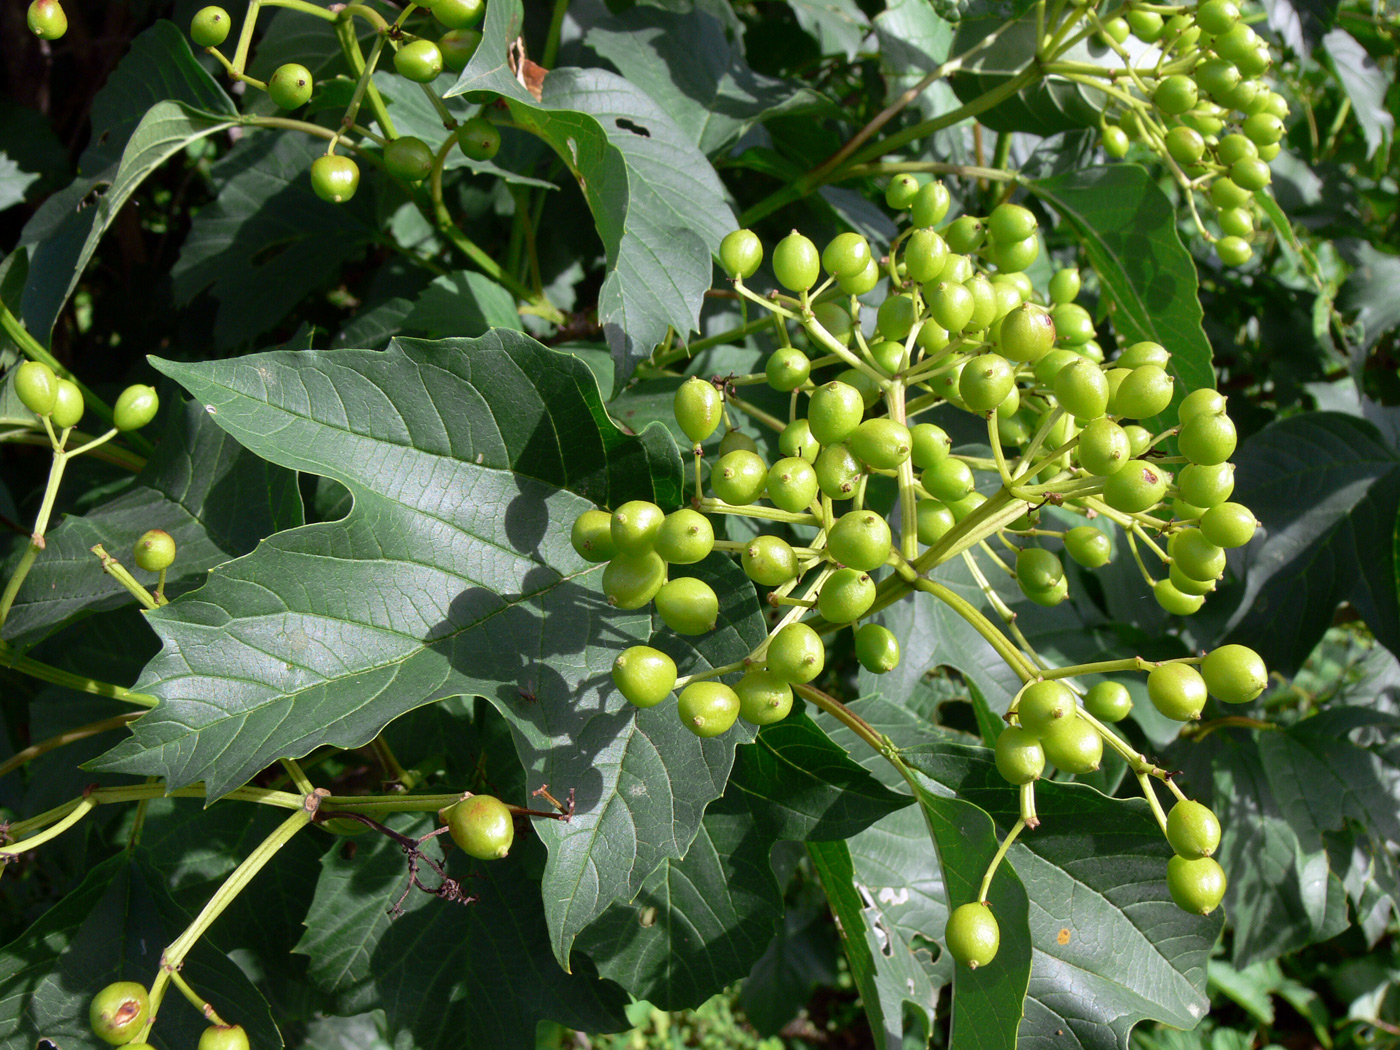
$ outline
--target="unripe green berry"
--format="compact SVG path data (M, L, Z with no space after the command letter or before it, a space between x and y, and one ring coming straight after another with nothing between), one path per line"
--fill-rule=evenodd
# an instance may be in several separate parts
M741 557L741 564L746 575L755 582L767 587L777 587L796 577L798 569L796 555L790 545L778 536L763 535L754 538L745 549Z
M1081 289L1081 277L1078 268L1065 268L1057 271L1050 280L1048 289L1051 302L1057 304L1073 302L1078 296Z
M1110 158L1121 159L1126 156L1131 144L1129 137L1125 131L1119 126L1114 124L1105 124L1101 130L1101 145L1104 151Z
M53 41L61 38L67 33L68 21L65 12L58 0L33 0L27 10L27 25L31 33L42 40Z
M1094 772L1101 766L1103 747L1103 739L1089 721L1076 717L1059 719L1041 736L1041 744L1048 763L1065 772L1078 775Z
M1211 856L1219 845L1221 834L1221 827L1214 813L1201 803L1188 799L1178 800L1168 814L1166 834L1169 842L1178 856L1188 859L1197 859Z
M1237 442L1236 428L1227 415L1221 413L1196 415L1182 424L1178 437L1178 446L1181 452L1191 463L1208 466L1218 465L1228 460L1235 450Z
M763 248L760 238L750 229L740 229L729 233L721 242L719 252L721 266L731 278L746 279L756 273L763 260Z
M929 228L918 228L911 233L903 248L903 255L907 278L921 284L935 279L941 272L947 261L949 249L947 243L940 234Z
M442 55L436 44L430 40L418 39L402 45L394 54L393 63L396 72L407 79L419 83L429 83L443 72L443 60Z
M1234 465L1227 462L1208 466L1195 464L1189 464L1182 468L1178 481L1178 488L1181 498L1188 504L1208 509L1226 502L1234 490Z
M1200 528L1206 539L1219 547L1228 548L1240 547L1249 543L1258 525L1252 512L1240 503L1224 502L1206 510L1201 519Z
M456 131L456 138L459 149L468 159L479 162L491 161L499 151L501 143L501 133L494 123L480 116L474 116L465 121Z
M351 158L339 155L322 155L312 162L310 174L312 188L318 197L329 203L345 203L353 197L358 187L360 177L359 168Z
M691 577L679 577L666 583L660 588L655 597L656 608L662 620L671 630L683 635L698 635L708 633L715 628L718 616L719 602L714 590L704 581Z
M805 460L789 457L777 461L768 472L767 483L768 498L780 509L794 513L803 511L811 506L818 493L818 484L813 466Z
M286 63L277 68L267 82L268 95L277 107L284 110L294 110L305 104L310 98L314 89L314 82L311 73L305 66L298 63Z
M900 649L898 639L894 633L882 625L871 623L866 623L856 630L854 639L857 658L863 668L874 674L886 674L898 665L900 658Z
M1019 582L1032 589L1042 590L1052 587L1064 577L1063 565L1058 557L1050 551L1036 547L1026 547L1017 552L1015 572Z
M133 557L138 567L149 572L158 572L169 568L176 556L176 545L174 539L167 533L158 529L152 529L144 533L134 546Z
M776 350L771 354L765 368L765 372L769 386L781 392L791 392L806 383L810 375L810 361L800 349L788 347Z
M998 270L1003 273L1022 272L1031 266L1039 256L1040 244L1038 237L1033 235L1018 241L1009 241L999 240L993 245L992 260Z
M142 428L153 420L159 408L159 398L153 387L137 384L127 387L119 396L113 408L113 425L118 431L126 432Z
M1045 755L1038 735L1020 727L1008 726L997 736L994 753L995 764L1001 776L1014 786L1029 783L1041 777L1045 764Z
M981 413L993 411L1001 404L1015 386L1016 368L1002 356L991 352L972 359L965 366L960 376L959 389L960 396L970 410Z
M1111 558L1112 544L1109 536L1093 526L1078 526L1068 531L1064 538L1066 551L1074 561L1085 568L1096 569L1108 563Z
M1107 408L1109 397L1108 382L1102 370L1094 362L1082 359L1066 366L1055 376L1054 389L1056 397L1065 410L1079 420L1090 420L1103 416Z
M610 605L625 610L642 608L652 600L666 580L667 568L665 561L652 550L638 555L618 553L606 565L602 579L602 587Z
M1122 512L1132 514L1148 510L1163 499L1171 476L1159 467L1147 460L1131 460L1121 469L1106 480L1102 496L1111 508Z
M1211 543L1198 528L1188 528L1173 534L1168 545L1168 552L1173 562L1190 579L1205 581L1218 579L1223 573L1226 559L1223 549Z
M794 698L790 683L768 671L756 669L746 672L733 688L740 701L739 716L749 723L762 726L775 723L787 717L793 705Z
M1242 645L1228 644L1212 650L1202 662L1201 671L1208 692L1223 702L1234 704L1250 702L1262 694L1268 683L1268 671L1262 659L1254 650Z
M740 699L733 689L721 683L710 681L698 681L686 686L678 697L678 713L683 725L698 737L707 738L718 736L731 728L737 719L740 711Z
M53 411L58 397L59 379L46 363L35 361L26 361L19 365L15 372L14 387L16 393L23 405L37 416L45 416Z
M465 69L476 52L482 40L482 33L469 28L453 29L444 34L438 41L438 46L443 58L444 68L459 73Z
M1225 893L1227 882L1224 871L1214 859L1207 857L1191 860L1175 855L1169 860L1167 868L1167 884L1174 902L1185 911L1194 914L1207 915L1219 905Z
M84 396L77 384L67 379L58 379L57 398L50 417L52 425L60 431L75 427L81 420L85 410Z
M105 1042L115 1046L132 1042L145 1025L149 1014L149 1001L147 989L137 982L121 981L106 985L91 1001L89 1015L90 1023L94 1033Z
M618 689L631 704L640 708L654 707L669 695L677 679L677 667L670 656L650 646L636 645L623 650L615 659L612 670L612 678Z
M191 39L199 47L218 47L227 39L231 26L230 16L222 7L209 6L199 10L192 20L190 30Z
M716 496L725 502L735 506L744 506L754 503L761 495L767 483L767 466L756 453L740 450L722 456L714 466L710 476L711 486Z
M833 573L824 583L818 596L817 611L830 623L848 623L858 619L869 610L876 597L875 585L868 574L853 568L842 568Z
M837 444L822 448L814 465L820 491L830 499L838 501L852 498L860 478L865 474L864 467L845 444Z
M779 448L784 456L802 459L810 463L814 463L821 450L820 444L811 433L809 421L804 418L799 418L788 424L780 434L778 441Z
M1156 581L1153 587L1154 598L1163 609L1173 615L1191 615L1200 610L1204 600L1202 596L1185 594L1169 580Z
M652 550L658 533L665 519L665 514L656 504L642 500L633 500L616 507L611 519L611 537L616 550L625 554L642 554Z
M723 398L714 384L693 375L677 388L673 401L673 411L678 424L686 435L695 445L699 445L713 434L720 422L723 410Z
M485 12L485 0L437 0L431 6L435 19L449 29L465 29L480 22Z
M443 814L453 841L468 855L481 860L501 859L507 856L514 839L514 827L512 811L502 802L493 796L476 794L454 804Z
M868 510L858 510L842 515L830 529L827 541L827 549L832 558L840 564L862 572L871 571L885 564L891 549L891 533L887 522L881 514Z
M574 522L571 533L571 543L576 552L587 561L598 563L609 561L617 551L611 536L611 514L600 510L592 509L583 512Z
M911 207L911 222L914 227L933 227L942 222L947 213L951 203L951 196L942 182L934 181L921 187L915 195Z
M846 306L838 302L826 302L817 304L813 308L813 321L843 346L849 346L854 336L854 327L853 320Z
M244 1029L238 1025L215 1025L205 1029L200 1038L196 1050L250 1050L249 1040Z
M906 210L912 206L915 197L919 189L919 184L917 178L911 174L903 173L894 176L885 191L885 201L887 206L895 210Z
M766 657L767 669L785 681L797 684L806 684L815 679L824 669L825 649L820 636L807 624L798 622L786 625L775 634L769 644Z
M804 292L811 288L820 277L820 257L813 242L794 229L788 236L782 239L774 249L772 260L773 271L779 283L789 291Z
M923 499L916 502L916 521L917 537L920 543L931 546L939 541L956 526L956 519L952 511L941 502L931 499Z
M820 386L812 393L808 408L808 418L812 434L824 448L843 442L856 430L864 413L864 402L859 390L845 383L833 381Z
M706 516L691 508L682 508L666 516L654 538L654 550L669 564L693 564L704 560L713 549L714 539L713 525Z
M384 164L390 174L405 181L418 182L428 177L432 170L435 159L432 149L422 140L413 136L401 136L388 143L384 150Z
M1147 683L1149 698L1160 713L1173 720L1187 721L1199 718L1207 698L1207 687L1200 673L1192 666L1180 663L1167 663L1154 668L1149 674Z
M1120 425L1104 417L1089 422L1082 431L1075 454L1080 465L1092 475L1106 477L1113 474L1132 458L1129 437Z
M1117 681L1107 680L1094 684L1084 697L1083 705L1086 712L1103 722L1114 723L1123 720L1128 714L1133 706L1131 696L1126 687Z
M945 943L949 952L958 963L974 970L993 961L999 948L999 927L989 907L982 902L971 902L960 906L951 913L945 929Z
M989 217L987 225L992 238L999 243L1017 242L1022 241L1034 235L1038 228L1038 222L1034 214L1029 209L1013 203L1002 203L995 208Z
M1017 704L1016 711L1021 727L1039 738L1063 722L1077 717L1077 707L1074 695L1066 686L1056 680L1046 680L1031 684L1022 692Z
M852 278L860 275L872 259L869 243L860 234L848 231L837 235L827 245L822 254L821 259L823 267L834 276Z
M910 437L911 457L915 467L921 470L929 468L947 459L951 451L951 439L941 427L930 423L921 423L909 428Z
M962 460L949 458L924 471L920 478L921 484L930 496L947 504L951 504L964 498L972 492L974 487L974 478L970 468Z
M963 215L951 223L944 232L944 237L950 250L957 253L968 254L975 252L983 243L987 236L987 230L980 219L971 215Z

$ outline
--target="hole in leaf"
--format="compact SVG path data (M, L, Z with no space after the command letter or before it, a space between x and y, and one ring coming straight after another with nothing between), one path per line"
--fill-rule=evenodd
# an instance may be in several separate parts
M651 137L649 130L645 127L627 118L617 118L615 122L619 128L640 136L648 138Z

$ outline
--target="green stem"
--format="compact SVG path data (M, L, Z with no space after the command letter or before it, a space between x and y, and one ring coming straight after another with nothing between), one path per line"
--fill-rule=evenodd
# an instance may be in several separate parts
M301 794L305 796L312 795L316 789L300 766L293 758L283 758L279 760L284 769Z
M342 53L350 66L353 74L357 77L364 73L366 65L355 30L353 19L343 13L335 20L335 31ZM371 80L366 89L366 98L376 121L385 135L391 139L399 137L382 96Z
M218 1015L213 1006L203 999L185 980L177 970L170 970L170 980L186 999L213 1025L221 1027L228 1027L227 1023Z
M336 13L325 8L317 6L304 0L260 0L261 6L280 7L293 10L332 22L336 20Z
M1010 847L1023 829L1028 825L1024 819L1018 819L1003 840L991 861L979 887L977 901L987 904L987 897L993 877Z
M931 594L946 603L983 637L1023 682L1035 677L1040 673L982 612L944 584L926 577L918 577L913 584L915 588Z
M371 78L378 62L387 37L382 33L376 37L363 69L359 73L353 94L341 121L342 133L354 125L364 96L371 83ZM337 134L328 148L328 153L333 153L339 138Z
M1136 775L1141 788L1156 820L1165 836L1167 832L1167 819L1165 814L1152 786L1152 779L1144 773L1137 773Z
M121 563L106 552L102 545L98 544L91 548L91 552L98 557L104 572L111 576L139 601L149 611L159 607L159 603L140 582L135 579Z
M37 679L77 691L103 696L149 708L156 706L158 701L155 697L135 692L123 687L64 671L15 652L5 643L0 642L0 665L21 672Z
M9 857L14 857L31 850L59 836L82 820L100 803L90 795L77 801L62 819L34 835L27 838L20 839L7 846L0 846L0 862ZM20 825L16 824L10 830L17 835Z
M0 765L0 778L10 773L44 754L80 740L123 727L141 716L139 712L130 712L75 728L45 739L16 753Z
M541 66L547 70L553 68L557 57L564 18L569 5L569 0L555 0L554 6L543 50L541 56Z
M835 698L809 685L793 683L792 687L795 693L814 704L819 708L837 719L881 755L888 757L891 752L889 743L868 723Z
M237 75L241 75L245 69L262 0L249 0L232 64Z

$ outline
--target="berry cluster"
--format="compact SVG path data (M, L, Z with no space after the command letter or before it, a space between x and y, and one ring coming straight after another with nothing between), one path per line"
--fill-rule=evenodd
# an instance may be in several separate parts
M1255 229L1254 194L1272 181L1269 164L1279 152L1289 106L1262 78L1272 65L1268 46L1242 18L1235 0L1207 0L1193 10L1184 7L1164 18L1159 5L1128 6L1125 12L1096 24L1100 41L1124 57L1126 65L1113 90L1102 126L1102 144L1109 156L1124 157L1132 141L1139 141L1163 158L1188 194L1195 215L1194 192L1203 191L1215 207L1220 236L1204 230L1225 265L1240 266L1253 256L1249 241ZM1149 47L1150 65L1129 59L1130 37Z
M38 361L27 361L17 368L14 382L15 390L22 403L51 430L66 432L77 426L84 414L85 404L82 390L72 380L57 376L49 365ZM144 427L154 419L159 407L158 395L152 387L136 383L122 391L113 409L113 426L115 431L132 431Z
M927 591L955 608L987 638L1024 681L994 752L998 771L1021 789L1023 825L1035 827L1033 785L1049 765L1072 775L1097 770L1106 744L1127 758L1178 854L1168 877L1174 899L1190 911L1210 912L1225 884L1203 835L1172 832L1173 822L1200 830L1200 808L1109 727L1127 715L1132 701L1120 680L1104 677L1085 690L1079 677L1148 670L1148 693L1158 710L1181 721L1200 717L1208 694L1226 703L1248 702L1262 693L1268 678L1260 657L1239 645L1159 665L1138 659L1054 670L1039 660L983 567L1012 578L1026 598L1049 607L1066 600L1071 584L1060 554L1092 571L1125 545L1162 608L1179 616L1196 612L1225 570L1225 549L1249 542L1257 522L1231 495L1236 436L1221 394L1202 388L1179 399L1174 425L1155 433L1142 424L1169 413L1178 395L1166 347L1138 341L1107 361L1090 313L1078 303L1080 272L1061 268L1042 293L1023 273L1040 252L1036 215L1016 203L950 220L947 187L899 175L885 199L911 221L883 259L858 234L841 233L821 249L796 230L774 246L771 270L787 294L758 295L745 285L763 262L763 245L752 231L736 230L721 245L720 260L739 294L776 314L784 337L760 374L683 381L674 398L675 419L694 447L697 489L691 505L669 513L644 500L584 513L573 524L572 543L582 558L607 563L601 583L610 603L626 610L654 604L663 624L681 635L711 631L720 605L710 585L670 569L695 564L716 550L733 553L778 613L769 637L739 664L681 678L671 657L651 645L633 646L616 657L613 678L626 699L643 708L658 704L679 687L679 717L698 736L722 734L740 717L759 725L782 719L826 666L826 637L851 624L858 661L877 675L898 665L900 642L885 626L863 620L913 590ZM769 465L751 439L729 426L714 447L704 494L707 445L733 409L748 410L735 391L759 382L790 395L790 420L758 417L775 428L781 457ZM970 967L991 961L998 936L983 886L979 899L954 911L949 927L950 951ZM953 557L963 557L1005 625L1005 632L928 575ZM916 417L949 406L984 420L992 456L959 454L944 428ZM715 520L744 514L783 529L743 543L716 539ZM867 483L876 476L895 478L901 495L893 522L866 504ZM1041 526L1041 507L1080 515L1084 523L1063 530ZM1180 800L1167 818L1146 779L1160 777ZM868 336L862 300L887 281ZM1154 578L1143 552L1166 565L1166 575ZM807 346L794 345L787 322L796 322Z
M485 0L424 0L407 6L402 16L391 25L381 19L376 24L379 35L343 121L343 126L378 144L381 150L376 159L393 177L415 183L428 178L454 143L470 160L489 161L500 148L500 131L481 114L459 124L443 109L445 125L453 132L437 150L416 136L396 135L386 127L385 137L354 124L357 112L384 46L393 48L393 71L408 80L427 86L445 70L459 72L464 69L481 41L481 33L473 28L484 17ZM233 77L264 91L281 111L299 110L311 100L316 88L311 72L299 62L283 63L264 83L249 77L216 50L228 39L233 22L222 7L212 6L200 9L191 21L190 36L194 43L220 59ZM360 168L353 158L334 152L345 138L335 134L325 155L312 162L311 185L317 195L330 203L344 203L353 197L359 186ZM419 9L433 16L412 33L405 27L410 15ZM448 30L437 40L420 34L433 25ZM442 103L429 92L436 106ZM55 0L36 0L36 4Z

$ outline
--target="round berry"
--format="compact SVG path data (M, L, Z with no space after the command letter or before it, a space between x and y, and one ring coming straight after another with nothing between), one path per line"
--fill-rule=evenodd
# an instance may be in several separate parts
M779 435L778 443L780 451L787 457L802 459L810 463L814 463L821 450L820 444L811 433L809 421L804 418L799 418L788 424Z
M640 708L654 707L669 695L676 681L677 669L671 657L657 649L644 645L636 645L623 650L615 659L612 670L612 678L618 689L631 704Z
M742 676L733 688L739 699L739 716L749 723L762 726L781 721L790 713L794 700L790 684L770 671L760 670L750 670Z
M1083 307L1075 303L1063 303L1052 308L1051 315L1055 328L1057 342L1065 346L1078 347L1084 345L1093 339L1096 333L1092 317Z
M1239 84L1241 77L1239 70L1234 64L1222 58L1211 58L1199 63L1194 72L1194 78L1199 88L1212 98L1218 100L1231 91Z
M886 188L885 193L885 201L887 206L894 210L906 210L911 207L919 188L918 180L913 174L902 173L894 176Z
M1055 584L1048 588L1032 588L1018 581L1018 585L1025 596L1035 603L1044 607L1052 608L1064 601L1068 595L1068 577L1063 577Z
M1173 562L1188 579L1206 581L1218 579L1223 575L1226 560L1223 549L1211 543L1198 528L1188 528L1173 534L1168 545L1168 552Z
M968 362L961 373L959 384L959 395L971 411L982 413L993 411L1005 400L1015 386L1016 372L1015 367L1003 357L992 352L977 357Z
M805 292L815 284L820 276L820 258L815 245L810 239L794 230L779 242L773 251L772 268L780 285L792 292Z
M1066 686L1054 679L1034 683L1023 691L1017 704L1016 712L1022 728L1038 737L1043 736L1063 721L1075 718L1078 713L1074 695ZM1044 586L1053 586L1053 582Z
M845 382L833 381L821 386L812 393L808 408L808 418L812 434L822 446L829 447L845 441L856 429L860 423L865 409L864 401L859 390Z
M731 232L720 242L719 257L721 265L729 277L736 279L747 279L757 272L763 258L763 248L761 240L751 229L740 229Z
M791 546L778 536L762 535L753 539L745 549L741 557L742 567L748 578L763 586L776 587L796 578L798 569L796 556Z
M1219 239L1215 245L1216 253L1223 265L1230 267L1238 267L1247 263L1253 254L1252 248L1243 238L1239 237L1226 236Z
M1091 474L1105 477L1116 473L1131 457L1130 442L1122 427L1105 417L1101 417L1088 423L1081 432L1075 454L1080 465Z
M81 421L85 408L84 396L77 384L67 379L59 379L56 401L50 417L54 427L60 430L64 430L74 427Z
M133 557L138 567L149 572L158 572L169 568L176 556L176 545L174 540L168 533L158 529L152 529L144 533L134 546Z
M906 268L906 277L921 284L935 279L941 272L947 261L949 250L948 244L940 234L930 228L914 229L904 245L902 257Z
M1043 772L1046 759L1038 735L1020 727L1008 726L997 737L993 757L998 771L1010 784L1019 785L1031 782L1039 778Z
M1188 166L1197 164L1204 155L1206 146L1203 136L1192 128L1182 125L1170 130L1166 137L1166 144L1169 155L1180 164Z
M849 567L836 570L824 583L818 597L817 611L830 623L847 623L858 619L866 613L874 602L876 595L876 586L867 573Z
M393 64L396 72L407 79L419 83L429 83L438 77L443 71L443 57L436 43L428 40L420 39L404 44L394 53Z
M1150 699L1159 712L1172 720L1187 721L1199 718L1207 698L1207 687L1200 673L1192 666L1180 663L1167 663L1154 668L1148 676L1148 693Z
M845 444L836 444L822 449L814 465L820 491L832 500L840 501L852 498L864 471L864 467Z
M711 587L703 581L692 577L680 577L664 584L655 595L656 608L663 622L672 630L681 635L698 635L708 633L715 628L718 616L719 604L717 596Z
M1038 382L1047 387L1053 387L1053 381L1060 371L1069 364L1080 359L1082 355L1076 351L1065 348L1057 348L1049 351L1034 364L1033 371Z
M854 336L854 323L847 307L838 302L820 303L813 307L813 324L818 324L833 338L844 346L849 346Z
M485 0L438 0L430 6L438 23L449 29L466 29L478 23L485 13Z
M699 445L714 433L722 417L723 401L721 394L714 384L693 376L676 389L673 404L674 416L681 429L695 445Z
M606 564L602 579L602 587L610 605L623 610L639 609L648 604L666 581L667 567L663 559L652 550L638 555L619 553Z
M402 136L391 141L384 149L384 164L389 173L398 178L413 182L421 181L431 173L435 158L434 154L430 147L422 140L413 136Z
M14 385L15 392L25 407L38 416L49 415L54 409L57 400L60 380L48 365L37 361L26 361L18 366L15 372Z
M1202 31L1213 36L1224 34L1240 21L1241 13L1233 0L1207 0L1196 9L1196 21Z
M1110 561L1112 552L1112 544L1109 536L1093 526L1078 526L1068 531L1064 538L1065 550L1074 561L1085 568L1094 569L1101 567Z
M757 443L752 437L736 429L729 429L721 439L716 450L717 455L721 458L735 451L745 451L757 454Z
M960 906L951 913L945 929L945 943L949 952L958 963L971 969L990 964L996 956L999 946L999 927L988 905L981 902L971 902Z
M310 98L315 88L311 72L304 66L298 63L286 63L277 68L267 82L267 88L270 99L282 110L293 110L303 106Z
M1174 585L1170 580L1159 580L1153 586L1153 594L1155 599L1164 610L1173 615L1191 615L1200 610L1204 600L1202 596L1187 594Z
M923 499L916 502L916 519L917 537L920 543L931 546L937 543L953 529L956 524L956 519L952 511L941 502L931 499Z
M326 202L339 204L349 201L354 195L358 187L360 176L359 168L351 158L338 155L324 155L317 158L311 165L311 185L316 195Z
M894 633L882 625L871 623L867 623L856 630L854 639L857 658L863 668L874 674L886 674L898 665L900 658L900 649L898 639Z
M851 296L862 296L873 290L879 282L881 274L878 264L872 259L863 272L855 277L838 279L837 284L841 291Z
M778 460L768 472L767 479L768 498L780 509L796 513L808 509L816 498L818 491L818 483L814 467L804 459L790 457Z
M975 304L969 290L962 284L945 281L941 281L930 289L926 288L929 312L937 324L951 333L962 332L972 317Z
M1017 552L1015 571L1018 581L1031 589L1042 590L1052 587L1063 578L1064 572L1061 560L1051 552L1042 548L1028 547Z
M829 532L827 542L828 552L838 563L861 572L871 571L885 564L891 551L891 533L887 522L881 514L868 510L847 512L837 520Z
M974 489L974 478L971 470L963 460L949 458L922 472L920 479L920 483L930 496L947 504L951 504L968 496Z
M1089 689L1084 698L1083 704L1085 711L1097 719L1109 723L1116 723L1126 718L1133 705L1131 696L1127 688L1119 682L1107 680L1098 683Z
M27 10L27 24L30 31L38 38L49 41L58 40L66 34L68 26L67 15L58 0L33 0Z
M964 215L953 221L947 228L944 233L948 248L957 253L968 254L976 251L986 239L987 233L985 226L979 218L969 215Z
M951 451L952 440L941 427L930 423L921 423L909 428L910 442L910 455L916 468L923 470L942 462L947 459Z
M740 699L733 689L721 683L710 681L699 681L686 686L678 696L678 711L682 724L698 737L705 738L718 736L732 727L737 719L740 711Z
M1234 548L1243 546L1249 543L1258 525L1251 510L1239 503L1224 502L1206 510L1201 517L1200 529L1208 541L1222 548Z
M1211 578L1207 580L1198 580L1192 578L1184 572L1179 564L1173 563L1169 568L1169 574L1168 579L1173 586L1184 595L1203 596L1216 589L1216 578Z
M614 556L616 549L611 536L611 514L600 510L592 509L583 512L574 522L571 533L571 543L576 552L587 561L597 563L606 562Z
M1038 306L1028 302L1011 311L1000 323L1000 348L1003 355L1013 361L1035 364L1045 357L1054 347L1056 336L1056 326L1051 314Z
M1169 115L1179 115L1193 108L1198 101L1198 89L1196 83L1189 77L1179 74L1173 74L1163 78L1154 90L1152 97L1153 104L1162 112Z
M1103 741L1097 730L1086 720L1077 717L1058 720L1040 739L1048 763L1067 773L1082 775L1096 771L1100 767L1103 750Z
M159 409L159 399L155 389L147 385L135 384L124 389L115 403L113 413L113 424L116 429L123 432L141 429L153 420Z
M1265 111L1249 116L1242 125L1243 134L1257 145L1261 146L1277 144L1283 136L1285 129L1281 119L1272 112Z
M1131 143L1128 135L1120 126L1112 124L1105 124L1101 130L1101 145L1105 153L1110 157L1116 159L1122 159L1128 153Z
M762 494L767 482L768 467L756 453L740 450L722 456L711 470L710 480L713 491L720 500L735 506L745 506L754 503Z
M1178 421L1184 424L1197 415L1220 414L1226 412L1227 398L1213 389L1204 387L1193 391L1186 396L1178 407Z
M992 260L999 271L1003 273L1022 272L1031 266L1039 256L1040 246L1038 238L1033 235L1023 240L1015 241L997 241L993 247Z
M908 295L891 295L883 301L877 311L877 330L883 339L903 341L912 330L917 314L912 297Z
M1024 207L1010 203L1004 203L997 206L989 216L988 227L994 240L1000 243L1022 241L1032 236L1038 228L1038 222L1034 214Z
M852 232L844 232L833 238L821 253L821 264L832 276L852 278L861 275L872 259L869 244L862 235Z
M483 860L501 859L507 855L514 840L514 825L512 811L502 802L493 796L476 794L454 804L444 814L450 835L459 848L472 857Z
M810 375L810 361L800 349L789 347L779 349L773 352L766 365L765 372L769 386L781 392L791 392L806 383Z
M1254 224L1253 217L1247 209L1241 208L1228 208L1217 212L1217 219L1223 233L1227 236L1234 236L1243 239L1247 239L1254 234Z
M712 552L714 541L713 525L706 516L690 508L682 508L666 516L655 536L654 549L668 564L694 564L703 560Z
M774 635L769 645L766 656L767 669L788 683L805 684L815 679L824 670L825 648L820 636L809 625L799 622L786 625Z
M1207 806L1189 799L1181 799L1174 805L1168 815L1166 834L1169 842L1178 856L1188 859L1197 859L1211 856L1219 845L1221 834L1221 827L1216 816Z
M149 1014L149 1002L147 989L137 982L121 981L107 985L91 1000L89 1018L93 1032L104 1041L114 1046L132 1042L145 1025Z
M634 500L625 503L614 510L611 520L611 536L615 549L623 554L638 555L651 551L666 515L656 504L641 500Z
M1100 367L1092 361L1082 359L1066 366L1055 376L1054 389L1056 397L1065 410L1078 419L1089 420L1105 415L1109 398L1108 381Z
M943 222L951 204L951 196L945 185L939 181L934 181L921 187L915 195L911 205L911 222L914 227L931 227Z
M190 28L190 37L196 45L202 47L218 47L227 39L231 26L230 16L222 7L209 6L199 10L192 20Z
M904 363L904 342L884 339L869 345L869 357L878 368L888 375L896 375L902 370Z
M1111 399L1109 411L1114 415L1135 419L1146 419L1160 414L1169 406L1175 390L1174 380L1163 368L1155 364L1143 364L1130 370L1121 380Z
M1064 268L1055 272L1048 285L1049 296L1052 303L1057 304L1073 302L1078 296L1081 289L1081 277L1078 268Z
M466 68L481 43L482 33L472 29L464 28L449 31L439 39L438 46L446 69L459 73Z
M1218 465L1228 460L1235 450L1237 443L1236 429L1229 417L1223 414L1195 416L1182 425L1178 437L1178 445L1181 452L1191 463L1208 466Z
M491 161L499 151L501 143L501 134L495 124L480 116L475 116L465 121L456 132L457 143L461 151L468 159L479 162Z
M1128 22L1133 36L1146 43L1155 43L1162 35L1164 30L1165 22L1161 15L1156 12L1131 7L1124 16Z
M1262 694L1268 683L1268 672L1263 660L1254 650L1240 644L1228 644L1217 648L1207 655L1201 665L1201 673L1209 693L1225 703L1237 704L1250 702Z
M1178 480L1178 489L1181 497L1187 504L1208 509L1224 503L1234 491L1234 464L1223 463L1208 466L1188 464L1181 470Z
M1131 514L1146 511L1161 501L1165 494L1171 476L1156 465L1144 460L1129 460L1121 469L1106 480L1102 496L1112 509Z
M1207 857L1191 860L1175 855L1167 863L1167 884L1173 900L1183 910L1193 914L1208 915L1218 906L1225 894L1227 880L1224 871L1213 858Z
M238 1025L217 1025L205 1028L197 1045L197 1050L249 1050L250 1044L244 1029Z

